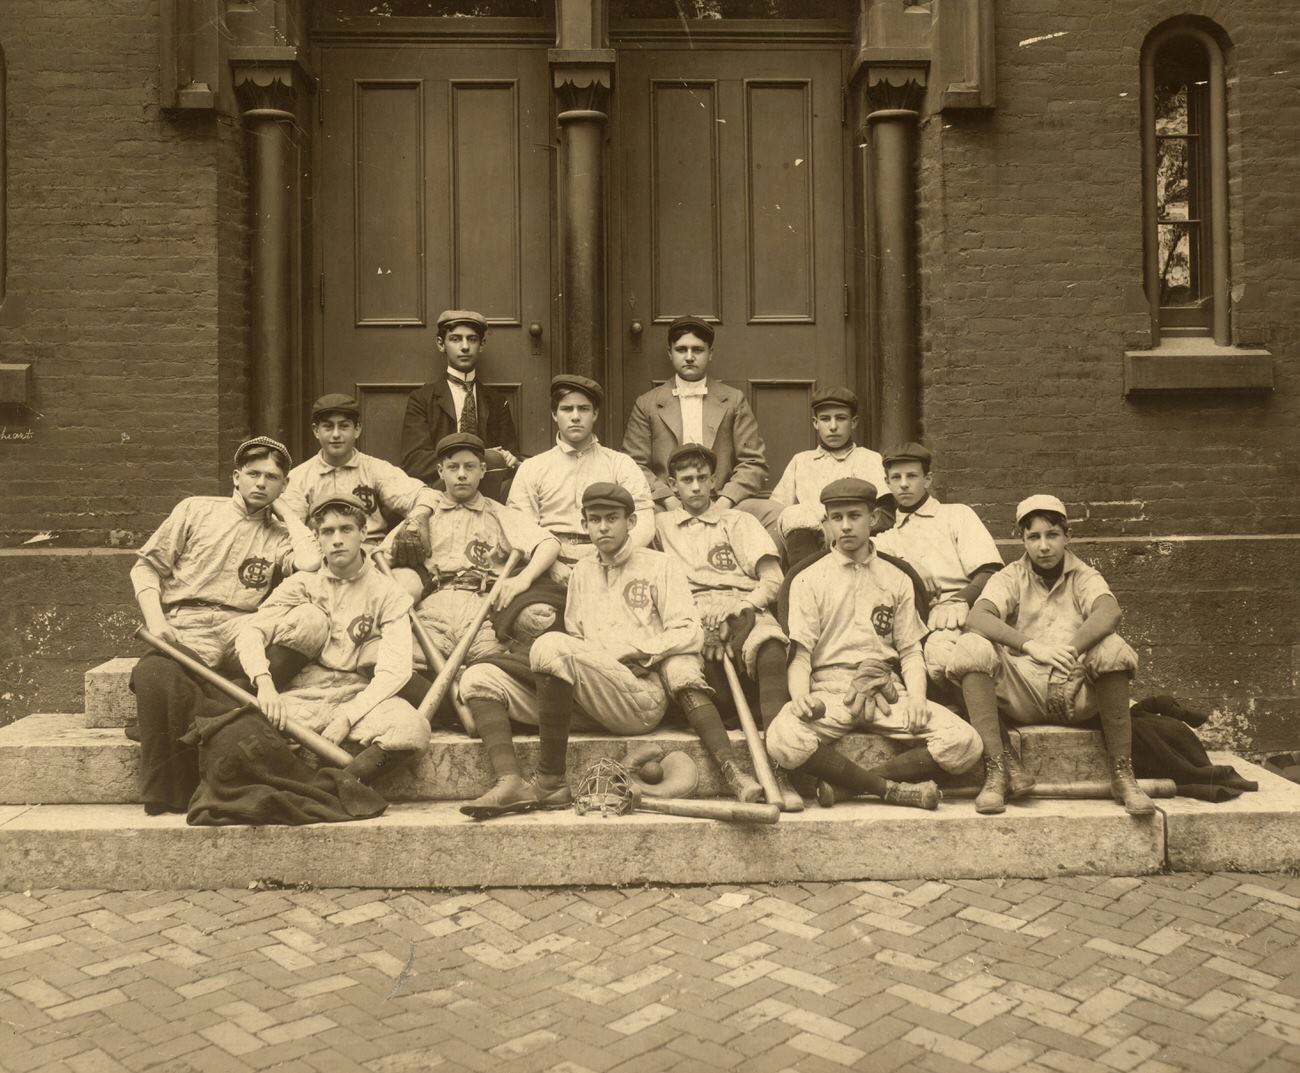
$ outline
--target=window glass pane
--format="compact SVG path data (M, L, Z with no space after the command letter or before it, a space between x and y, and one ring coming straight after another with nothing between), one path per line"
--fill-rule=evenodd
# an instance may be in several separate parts
M1170 86L1157 83L1155 101L1156 131L1158 135L1167 135L1186 134L1188 130L1188 102L1187 87L1183 85Z
M1189 166L1190 147L1187 139L1165 137L1157 141L1157 168L1156 177L1157 211L1159 220L1186 220L1192 217L1189 211L1192 175Z
M548 15L549 4L544 0L321 0L313 6L314 22L323 25L329 20L344 17L489 17L542 18Z
M1163 306L1188 305L1198 303L1203 297L1199 267L1200 257L1200 225L1196 223L1173 223L1158 225L1158 239L1161 295L1159 303Z
M800 19L846 19L852 17L856 6L843 0L610 0L610 15L612 20L658 19L691 20L795 18Z

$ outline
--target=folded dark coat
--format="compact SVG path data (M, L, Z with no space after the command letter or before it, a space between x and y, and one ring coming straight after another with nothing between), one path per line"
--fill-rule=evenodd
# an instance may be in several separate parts
M1135 774L1141 778L1171 779L1176 783L1178 795L1216 802L1234 799L1244 792L1258 790L1257 783L1243 778L1230 766L1213 764L1196 734L1186 723L1174 718L1134 709L1132 713L1133 742L1132 755Z

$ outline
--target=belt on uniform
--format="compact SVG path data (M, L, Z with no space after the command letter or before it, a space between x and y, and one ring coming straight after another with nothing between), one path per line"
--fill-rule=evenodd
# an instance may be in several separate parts
M440 573L433 579L435 591L441 589L447 589L467 591L475 591L481 594L486 593L491 587L495 578L490 574L473 571L456 572Z
M168 611L183 608L203 608L215 610L222 610L236 612L244 612L249 609L234 606L218 602L193 598L179 600L171 604L165 609Z
M590 545L592 542L588 534L584 533L554 532L551 534L556 538L565 543L585 545Z

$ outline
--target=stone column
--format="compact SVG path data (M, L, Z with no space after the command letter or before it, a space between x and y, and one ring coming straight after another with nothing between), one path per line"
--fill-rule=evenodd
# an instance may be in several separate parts
M561 304L561 359L565 370L606 382L608 348L605 145L614 52L601 49L575 51L555 49L551 53L553 83L557 98L559 145L557 206L560 224Z
M294 408L299 371L295 348L297 336L294 267L299 222L295 105L305 76L295 64L258 61L235 64L235 86L249 143L249 209L251 254L250 427L254 434L270 435L292 445L296 439L297 418Z

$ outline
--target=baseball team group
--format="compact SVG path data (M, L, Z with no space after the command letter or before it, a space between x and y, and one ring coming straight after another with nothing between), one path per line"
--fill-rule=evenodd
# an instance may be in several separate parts
M1114 799L1133 815L1155 811L1132 772L1129 690L1137 655L1117 632L1121 608L1102 575L1071 553L1068 507L1052 494L1027 494L1014 512L1025 553L1006 567L992 536L971 507L934 498L931 451L915 441L877 452L859 444L859 399L845 387L818 388L810 398L816 447L796 454L768 495L763 439L743 393L713 378L716 325L690 315L673 321L666 337L673 376L635 401L619 452L599 442L594 430L605 398L600 383L564 373L550 381L554 446L522 461L509 399L477 378L489 323L473 310L447 310L437 319L437 374L408 397L399 466L360 451L361 409L348 394L326 394L310 412L319 452L295 467L286 446L262 435L235 451L232 496L184 498L140 549L130 577L147 632L249 689L271 726L305 727L352 755L343 770L364 784L418 757L435 729L467 728L480 738L495 782L461 810L474 819L572 805L567 743L572 729L633 737L654 730L670 711L697 734L732 797L791 810L862 796L897 806L936 809L943 797L934 777L984 767L976 811L995 814L1034 786L1010 745L1009 726L1101 720ZM761 786L737 752L727 728L752 701L771 768ZM898 742L883 762L864 767L835 746L850 731ZM512 735L522 727L539 735L535 771L524 771ZM142 725L161 694L135 684Z

